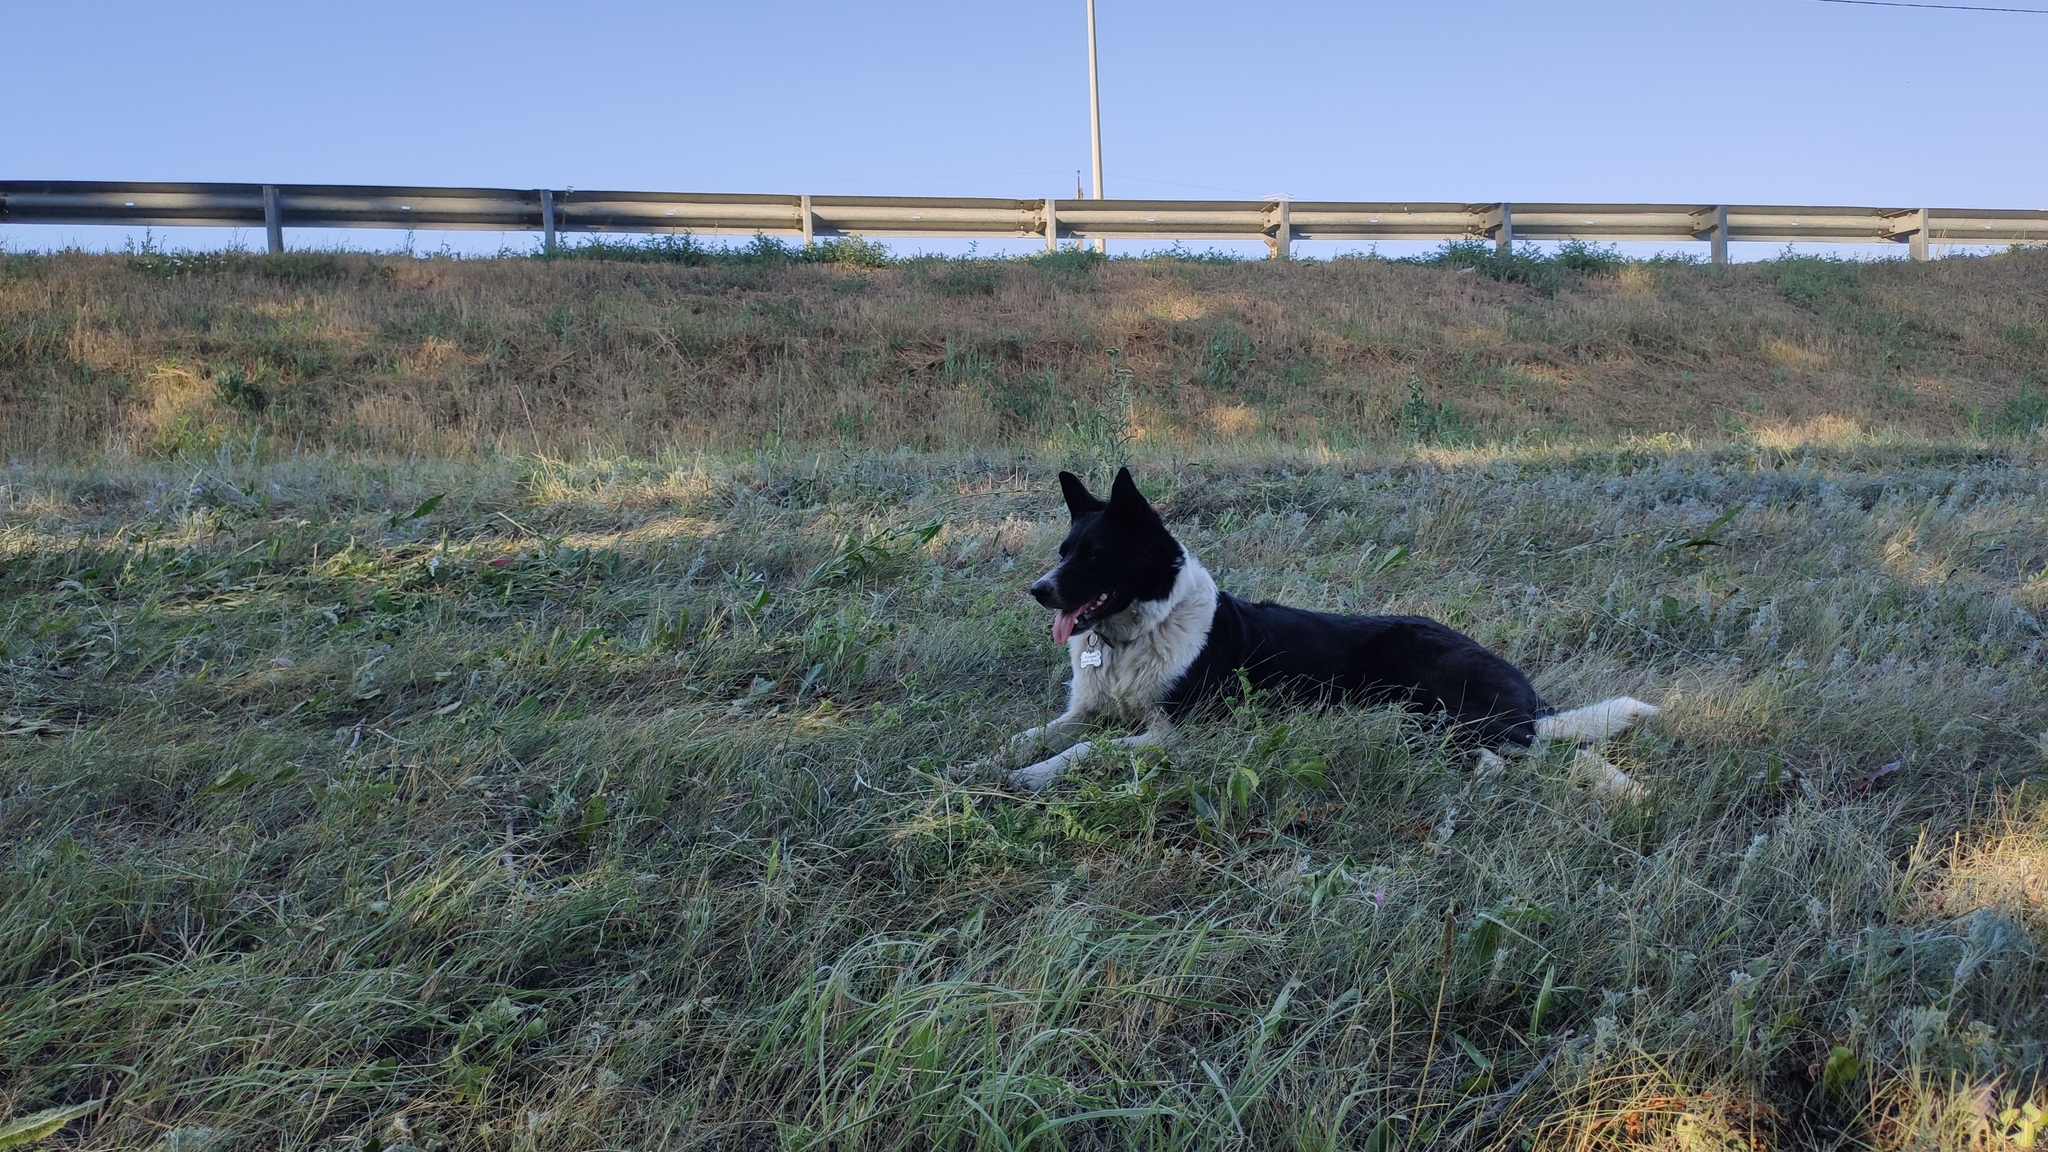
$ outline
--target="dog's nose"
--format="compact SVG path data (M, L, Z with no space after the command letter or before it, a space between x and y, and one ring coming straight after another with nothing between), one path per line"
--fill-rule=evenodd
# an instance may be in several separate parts
M1048 577L1036 581L1029 589L1030 593L1041 605L1049 608L1055 606L1053 602L1054 588L1052 580Z

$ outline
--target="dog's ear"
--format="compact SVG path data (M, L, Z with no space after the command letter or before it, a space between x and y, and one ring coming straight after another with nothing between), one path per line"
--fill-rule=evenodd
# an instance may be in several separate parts
M1100 511L1105 508L1105 503L1093 495L1079 478L1070 472L1062 471L1058 474L1063 493L1072 518L1076 519L1085 514Z
M1127 468L1120 468L1113 483L1109 507L1113 512L1127 515L1153 512L1151 507L1136 486Z

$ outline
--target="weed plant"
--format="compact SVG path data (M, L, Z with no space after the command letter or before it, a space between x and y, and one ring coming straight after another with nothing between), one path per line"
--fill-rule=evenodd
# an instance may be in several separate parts
M1565 241L1553 252L1546 253L1533 243L1522 243L1504 252L1490 241L1474 240L1446 242L1438 251L1424 256L1404 258L1400 261L1430 267L1475 272L1497 281L1524 284L1552 294L1583 276L1611 274L1631 263L1612 246L1605 247L1581 241Z

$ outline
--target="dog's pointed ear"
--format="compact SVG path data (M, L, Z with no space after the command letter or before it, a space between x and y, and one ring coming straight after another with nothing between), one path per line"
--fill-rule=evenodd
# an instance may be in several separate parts
M1112 511L1130 514L1152 511L1150 505L1139 491L1127 468L1120 468L1113 482L1109 506Z
M1070 472L1063 471L1058 474L1065 500L1070 512L1070 517L1076 519L1085 514L1100 511L1105 508L1105 503L1093 495L1079 478Z

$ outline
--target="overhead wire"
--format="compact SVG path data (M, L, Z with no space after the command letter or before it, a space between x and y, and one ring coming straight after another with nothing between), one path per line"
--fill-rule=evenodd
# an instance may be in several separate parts
M1816 0L1820 2L1856 5L1963 11L2032 14L2048 15L2048 9L1982 6L1911 2L1911 0Z

